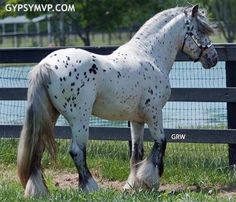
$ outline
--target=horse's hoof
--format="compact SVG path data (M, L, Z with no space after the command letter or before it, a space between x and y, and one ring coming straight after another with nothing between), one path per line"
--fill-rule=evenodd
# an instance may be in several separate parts
M130 184L129 182L125 182L127 183L123 186L123 190L126 191L133 190L134 188L134 184Z
M123 189L124 191L133 190L135 187L135 180L137 180L134 174L133 173L135 172L131 172L124 186L123 185Z
M48 190L45 184L41 170L36 170L38 171L32 174L31 175L26 185L25 190L25 197L40 197L48 195Z
M140 186L144 188L145 187L150 190L154 190L153 189L157 190L159 189L160 181L160 177L158 173L158 167L153 164L152 162L145 159L141 164L138 169L137 171L137 175L136 176L140 184Z
M99 189L98 185L94 179L93 178L89 178L86 184L81 187L84 192L93 192L98 190Z

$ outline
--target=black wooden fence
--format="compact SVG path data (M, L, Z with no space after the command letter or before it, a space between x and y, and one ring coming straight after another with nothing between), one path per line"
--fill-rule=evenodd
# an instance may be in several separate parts
M220 61L225 61L227 84L227 88L173 88L170 101L199 102L227 102L227 107L228 129L215 130L205 129L164 129L169 142L208 143L220 143L229 144L229 165L236 164L236 44L217 44L216 46ZM51 52L58 49L58 48L28 48L6 49L0 49L0 63L36 63ZM130 141L130 133L129 128L94 127L90 127L90 139L97 140L121 140ZM27 89L23 88L0 88L0 100L26 100ZM9 138L18 138L22 126L11 125L0 125L0 137ZM100 54L108 54L115 50L118 47L83 47L83 49ZM69 127L63 126L56 126L56 138L69 138L71 133ZM182 53L177 56L176 61L189 61L188 57ZM148 130L145 128L145 140L149 141L152 140Z

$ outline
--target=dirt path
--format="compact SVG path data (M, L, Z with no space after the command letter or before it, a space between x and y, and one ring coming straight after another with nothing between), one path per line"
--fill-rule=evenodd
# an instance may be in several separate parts
M77 188L78 186L78 174L74 174L62 173L58 175L55 175L54 178L55 186L57 186L61 188ZM122 190L122 186L123 187L125 182L115 181L104 180L104 179L95 178L99 185L100 186L106 188L110 188L120 190Z

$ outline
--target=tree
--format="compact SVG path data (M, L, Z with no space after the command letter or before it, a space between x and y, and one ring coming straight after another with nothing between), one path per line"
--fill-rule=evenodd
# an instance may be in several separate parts
M85 45L90 45L90 33L93 31L103 31L110 32L122 24L123 16L130 2L126 0L67 0L66 2L62 0L59 1L55 0L28 0L26 4L54 4L52 5L61 4L70 4L75 6L76 12L52 12L53 18L53 24L52 28L53 30L54 38L57 42L59 39L59 45L65 45L66 37L67 32L68 34L68 26L72 26L75 28L78 35L81 38ZM5 4L10 3L20 3L25 4L25 0L6 0L3 4L0 14L3 18L7 15L19 15L19 13L7 13L4 9ZM29 18L33 18L39 16L43 14L48 14L48 12L29 12L25 13Z
M72 4L76 7L76 12L72 12L58 13L54 12L50 14L54 15L52 23L53 24L52 29L53 31L55 44L65 45L67 35L69 26L73 27L80 38L81 38L85 45L90 46L90 36L91 32L96 31L111 32L120 27L127 27L140 26L149 18L161 10L163 10L170 4L171 0L145 0L147 1L139 0L72 0L67 0L66 4ZM30 4L53 4L55 5L61 3L61 4L65 3L63 0L28 0L27 3ZM48 12L27 12L26 14L29 18L33 18L43 14L48 14ZM20 3L24 4L26 0L6 0L5 3ZM19 15L19 13L12 13L15 15ZM2 16L7 14L3 12ZM7 13L8 14L12 15L13 14Z
M227 41L227 42L232 43L236 38L236 7L235 0L224 0L226 1L218 0L203 0L204 5L206 5L207 6L209 10L216 19L218 21L219 27L223 33L224 36Z
M76 8L76 13L68 13L66 17L69 21L66 21L75 27L80 38L81 38L85 45L90 45L90 33L93 31L105 31L109 32L122 23L122 16L124 12L127 2L126 0L81 0L74 3Z
M7 4L16 4L20 3L20 0L6 0L4 1L0 1L0 18L3 18L9 16L16 16L21 14L13 11L6 11L5 6Z

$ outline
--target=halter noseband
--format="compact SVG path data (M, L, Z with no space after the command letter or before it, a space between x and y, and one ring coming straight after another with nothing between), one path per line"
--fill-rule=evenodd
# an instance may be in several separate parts
M212 43L211 42L205 45L203 45L200 43L199 42L197 38L193 33L192 31L189 31L190 29L189 23L186 19L185 24L186 26L188 31L186 32L183 44L181 50L183 51L185 44L187 38L190 37L200 50L200 53L197 59L193 60L195 62L199 61L204 51L211 47L212 45Z

